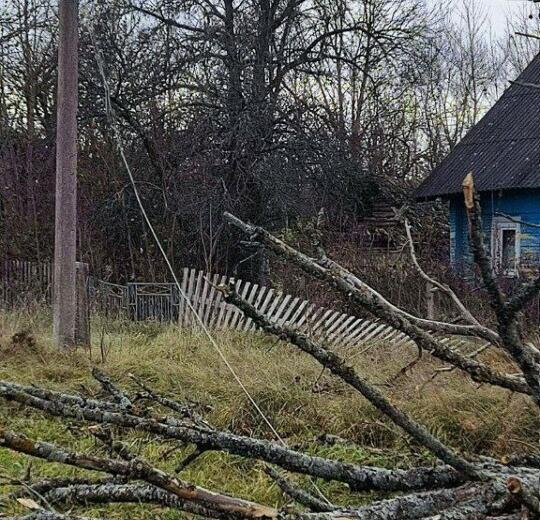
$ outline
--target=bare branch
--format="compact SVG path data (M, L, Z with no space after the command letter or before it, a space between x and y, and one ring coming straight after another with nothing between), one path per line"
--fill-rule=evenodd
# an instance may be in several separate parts
M201 28L178 22L177 20L170 18L164 16L154 11L151 11L135 4L133 2L129 2L129 7L145 15L155 19L165 24L166 25L190 32L205 34L205 30Z
M510 81L511 84L529 88L536 89L540 89L540 85L538 84L527 82L520 81L514 80L515 81Z
M540 39L540 35L538 35L516 31L515 33L516 35L534 39Z
M252 239L263 243L275 253L292 261L307 273L327 282L340 291L353 301L369 311L389 325L405 333L422 348L434 356L459 368L469 374L473 380L482 383L488 383L522 393L530 394L531 390L521 378L499 373L486 365L463 355L437 340L420 327L419 323L426 320L421 320L404 312L391 304L369 286L328 258L323 265L312 258L294 249L264 229L260 227L247 224L230 214L226 213L225 217L227 221L244 232ZM459 334L465 329L471 330L476 328L470 326L455 326L454 334ZM454 326L445 323L445 327L439 332L452 330ZM430 322L430 327L436 328L434 322ZM487 341L494 341L493 337Z
M486 350L493 345L490 343L485 343L467 355L470 358L475 358ZM453 371L457 368L454 365L449 367L444 367L436 369L430 379L433 381L437 375L444 372L448 373Z
M151 389L151 388L133 374L129 374L129 377L139 386L143 389L146 394L144 397L155 401L165 407L177 413L182 417L191 419L194 424L202 426L206 428L212 429L208 422L190 406L160 394Z
M419 264L415 251L414 243L411 231L411 227L407 219L404 221L405 228L407 236L411 258L417 270L422 278L436 287L448 296L452 300L459 311L461 316L468 322L476 326L482 327L478 321L470 312L461 301L454 291L446 284L440 282L427 274Z
M202 455L208 451L204 449L198 447L188 455L182 460L178 463L175 469L175 473L180 473L185 470L185 469Z
M59 399L44 400L26 393L9 382L0 381L0 397L46 412L50 415L101 424L117 425L126 428L133 428L150 433L212 449L225 451L233 454L261 460L275 464L290 471L307 474L315 477L347 483L354 490L369 490L404 491L456 485L464 480L447 466L431 468L414 468L410 470L390 470L346 463L300 453L273 442L236 435L228 432L206 430L178 424L172 418L164 417L162 422L155 419L108 411L104 409L83 407L74 404L64 405L62 401L69 401L69 395Z
M270 466L266 466L265 471L276 483L283 492L297 502L307 507L312 511L319 512L326 512L338 509L338 507L332 504L330 504L319 499L289 480L280 475L281 474Z
M108 376L103 372L97 368L94 367L92 370L92 375L101 385L105 392L112 396L115 401L124 409L128 410L132 408L132 402L125 393L116 387Z
M505 213L499 212L495 212L495 215L503 217L508 220L515 223L534 228L540 228L540 224L533 223L519 219Z
M346 364L338 355L312 340L305 335L287 327L278 325L272 322L236 293L232 287L221 287L225 300L239 308L260 327L264 330L278 337L286 339L303 351L311 356L337 376L359 392L374 406L410 435L414 439L432 452L443 461L474 480L483 477L475 466L459 456L401 410L389 402L387 398L373 386L358 376L354 369Z

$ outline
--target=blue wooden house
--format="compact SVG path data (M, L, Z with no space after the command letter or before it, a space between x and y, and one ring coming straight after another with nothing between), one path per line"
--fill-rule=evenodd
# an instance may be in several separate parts
M419 187L416 192L416 199L422 201L440 198L449 201L450 229L450 259L453 265L462 266L470 261L467 218L462 195L462 181L469 172L473 172L475 189L480 195L484 232L489 244L494 269L501 274L513 276L528 268L540 265L540 86L540 63L540 53L493 106Z

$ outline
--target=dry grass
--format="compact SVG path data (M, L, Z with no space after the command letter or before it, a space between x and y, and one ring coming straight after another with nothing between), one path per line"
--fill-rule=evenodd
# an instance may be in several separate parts
M50 319L46 312L0 313L0 378L78 391L100 392L89 374L92 366L97 364L130 389L127 373L135 373L155 388L179 398L199 403L212 423L239 433L270 438L268 430L204 336L199 333L156 324L94 323L93 345L90 352L60 353L53 349L50 340ZM411 443L357 394L328 374L309 358L287 345L259 335L220 332L217 337L228 358L255 399L287 442L308 451L359 463L406 466L430 458L419 447ZM412 349L395 351L391 345L377 344L361 355L354 349L340 351L362 374L383 387L389 396L457 450L505 456L513 452L532 449L537 445L538 417L527 399L485 386L479 388L457 372L440 376L432 383L430 377L437 366L427 355L408 373L394 381L401 368L417 356ZM208 453L181 474L196 483L270 504L283 504L281 495L260 469L261 464L222 454ZM98 449L78 427L0 402L0 421L6 426L39 438L66 443L77 449ZM156 444L141 436L129 439L135 448L170 471L190 448L184 447L160 460L173 444ZM24 473L29 460L0 450L0 474L20 478ZM128 510L131 518L154 518L155 508L133 507L95 509L110 516L124 516ZM320 482L320 487L339 502L362 500L362 496L351 498L343 485ZM324 446L314 440L321 432L351 439L351 445ZM34 461L33 477L56 475L66 470L55 465ZM9 512L15 507L10 501L6 506ZM13 341L13 334L24 333Z

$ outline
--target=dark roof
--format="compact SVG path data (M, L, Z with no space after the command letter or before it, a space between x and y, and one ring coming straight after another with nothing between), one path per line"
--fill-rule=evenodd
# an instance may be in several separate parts
M463 179L471 171L474 176L475 188L479 191L487 191L504 189L535 188L540 187L540 89L516 84L523 83L540 84L540 54L538 54L517 79L486 114L466 135L418 188L415 193L416 199L429 198L460 193Z

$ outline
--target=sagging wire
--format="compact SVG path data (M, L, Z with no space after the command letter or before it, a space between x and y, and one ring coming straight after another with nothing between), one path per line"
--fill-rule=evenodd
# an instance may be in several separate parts
M98 45L92 22L95 18L94 3L90 2L92 9L87 26L94 53L94 56L103 85L106 117L113 134L113 138L128 176L135 195L136 200L144 220L149 229L154 240L180 294L211 344L243 392L280 444L287 447L285 442L244 384L221 348L183 290L173 267L157 233L146 211L130 166L125 154L122 138L116 123L116 115L112 104L109 84L102 54ZM311 478L312 485L319 495L329 504L331 503Z

